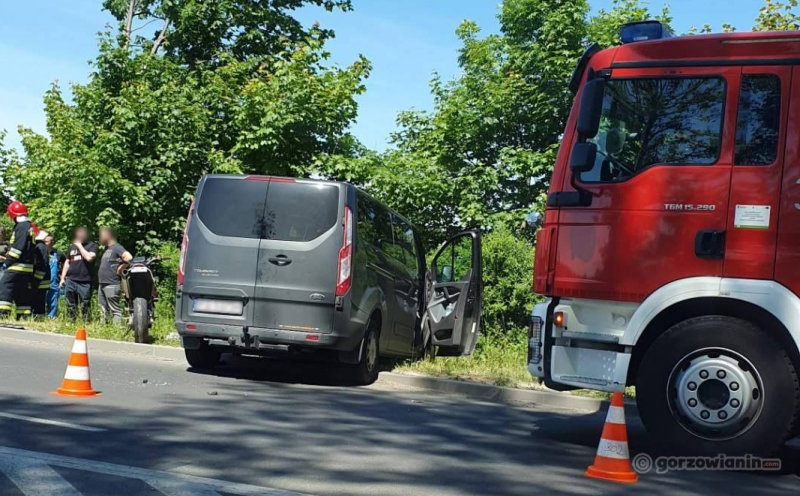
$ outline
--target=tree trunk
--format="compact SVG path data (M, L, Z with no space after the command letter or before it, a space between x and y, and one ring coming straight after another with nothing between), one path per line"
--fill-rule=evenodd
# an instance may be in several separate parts
M125 26L126 42L126 46L130 46L132 35L132 30L133 20L139 0L130 0L126 16Z
M155 41L152 47L151 51L151 55L155 55L163 42L165 41L167 31L170 25L170 20L166 19L163 27Z

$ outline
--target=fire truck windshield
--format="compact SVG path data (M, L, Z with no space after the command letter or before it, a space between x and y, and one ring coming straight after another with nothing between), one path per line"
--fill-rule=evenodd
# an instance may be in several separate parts
M606 83L598 136L590 140L597 145L598 151L594 166L590 171L581 173L580 178L582 182L617 182L626 180L651 166L661 164L684 165L709 165L716 162L720 151L725 93L726 87L724 79L718 77L684 78L661 78L611 79Z

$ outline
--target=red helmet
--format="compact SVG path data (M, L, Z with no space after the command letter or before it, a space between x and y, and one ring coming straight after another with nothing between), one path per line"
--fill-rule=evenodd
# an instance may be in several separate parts
M17 200L13 200L9 205L7 209L7 213L9 217L13 220L17 217L21 215L25 216L28 214L27 207L21 202Z

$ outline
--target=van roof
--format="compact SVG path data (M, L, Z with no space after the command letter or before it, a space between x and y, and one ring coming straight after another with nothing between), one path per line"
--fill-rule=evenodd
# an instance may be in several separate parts
M350 186L364 194L390 211L395 215L410 225L418 232L417 226L403 216L380 201L363 189L351 183L344 181L338 181L321 179L303 178L297 178L285 176L259 175L229 174L206 174L203 179L228 178L233 178L257 180L267 181L268 180L274 180L288 182L312 182L333 184Z
M225 178L229 179L232 178L258 180L266 181L268 180L288 182L315 182L335 184L348 184L343 182L330 180L307 178L300 178L284 176L247 174L207 174L203 177L208 179L221 178Z
M683 36L625 44L605 51L611 54L611 68L636 68L682 66L770 65L800 65L800 31L788 31L786 32L745 32Z

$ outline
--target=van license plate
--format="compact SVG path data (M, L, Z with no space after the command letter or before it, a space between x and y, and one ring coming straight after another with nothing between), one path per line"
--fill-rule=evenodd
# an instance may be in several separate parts
M231 315L242 315L243 311L243 302L234 300L216 300L196 298L193 305L193 312Z

